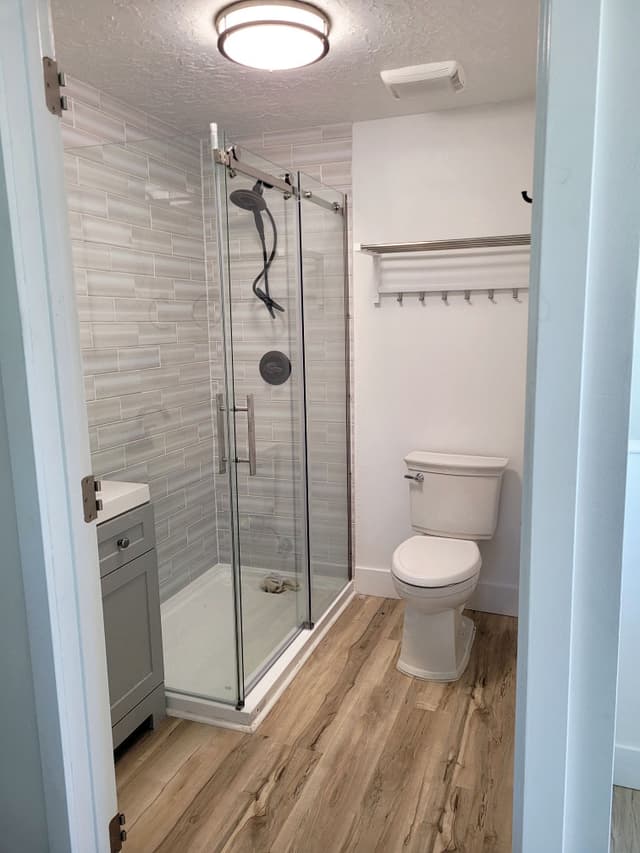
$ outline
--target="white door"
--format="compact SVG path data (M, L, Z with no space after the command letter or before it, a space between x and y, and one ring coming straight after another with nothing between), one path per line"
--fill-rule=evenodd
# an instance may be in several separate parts
M0 7L0 164L0 220L8 224L0 236L0 359L11 470L2 474L12 477L30 654L50 851L109 851L108 823L117 812L95 526L84 523L79 480L91 472L63 177L63 159L59 121L45 107L42 56L55 56L50 30L48 0L2 0ZM6 836L3 823L3 845L20 826L9 826ZM22 842L12 848L28 851Z
M543 0L539 61L537 141L535 178L526 452L520 602L514 850L526 853L598 853L608 850L614 742L619 607L630 381L640 222L640 113L638 109L640 6L636 0Z

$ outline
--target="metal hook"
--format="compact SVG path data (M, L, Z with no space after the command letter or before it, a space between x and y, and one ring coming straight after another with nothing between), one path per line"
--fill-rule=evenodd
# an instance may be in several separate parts
M447 306L449 305L448 300L448 291L442 291L441 299Z
M513 288L512 295L514 300L518 302L520 302L519 295L519 288Z
M401 292L397 294L397 301L399 305L402 305L403 304L403 300L404 294Z
M471 291L469 290L465 290L464 294L464 298L466 302L470 305L471 304L470 299L471 295Z
M420 302L424 307L425 303L425 292L420 292L418 298Z
M495 304L495 297L494 299L495 290L493 289L489 289L488 292L488 298L491 302Z

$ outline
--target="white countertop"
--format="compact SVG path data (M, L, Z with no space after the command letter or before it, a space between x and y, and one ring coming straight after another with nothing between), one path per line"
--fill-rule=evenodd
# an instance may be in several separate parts
M102 501L103 507L98 513L98 524L146 503L151 499L148 484L124 482L120 481L100 480L101 488L97 496Z

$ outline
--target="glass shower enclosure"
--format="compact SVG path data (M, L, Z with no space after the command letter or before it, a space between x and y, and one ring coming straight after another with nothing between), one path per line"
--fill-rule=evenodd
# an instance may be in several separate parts
M215 257L219 282L216 310L222 339L224 374L215 398L217 432L217 470L229 511L228 554L233 577L238 705L280 654L301 632L312 629L349 581L351 557L349 474L348 361L346 266L346 206L344 197L300 172L289 171L227 141L214 125L212 135Z
M349 416L349 348L347 326L346 205L343 195L290 168L279 166L228 141L214 126L210 138L165 136L149 138L133 127L124 141L78 145L75 133L64 154L93 472L99 479L148 483L154 512L161 604L165 684L170 707L176 713L215 721L219 708L234 714L245 706L246 696L279 659L282 667L317 624L343 601L351 575Z

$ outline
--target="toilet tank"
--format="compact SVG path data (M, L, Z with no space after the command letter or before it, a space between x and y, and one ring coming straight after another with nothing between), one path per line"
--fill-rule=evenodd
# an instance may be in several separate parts
M454 538L476 540L490 539L494 534L497 523L502 476L509 459L502 457L471 456L420 451L413 451L404 458L410 485L410 507L412 528L424 534Z

